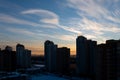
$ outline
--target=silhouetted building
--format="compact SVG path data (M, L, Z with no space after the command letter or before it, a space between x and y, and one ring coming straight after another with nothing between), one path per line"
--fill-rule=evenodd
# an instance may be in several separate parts
M86 76L95 77L96 71L96 59L95 61L96 57L96 53L97 43L96 41L88 40L83 36L78 36L76 40L76 54L77 52L76 56L76 60L77 74L81 76Z
M25 53L24 57L25 61L25 66L27 67L31 67L31 50L27 50L26 48L24 55Z
M5 50L9 51L12 51L12 47L8 46L7 47L6 45Z
M46 40L48 41L45 41L44 45L44 49L45 55L44 53L45 59L45 66L47 71L51 72L55 72L57 68L56 61L57 55L56 51L57 53L57 45L55 45L52 41Z
M0 49L0 55L1 53L1 47Z
M24 45L18 44L17 44L16 48L17 62L17 67L20 68L27 68L31 66L31 51L29 50L25 50L25 49Z
M25 62L24 53L24 49L25 51L24 45L18 44L17 43L16 49L17 61L17 67L19 68L24 67L24 60Z
M93 78L95 78L96 74L96 64L97 64L96 60L97 54L97 42L96 41L88 40L87 41L87 51L86 49L87 53L88 57L87 55L88 61L88 75Z
M81 74L79 75L84 74L84 75L87 74L87 72L88 68L87 70L88 65L87 56L88 56L87 51L87 39L86 38L82 36L78 36L76 40L76 54L77 52L76 57L76 63L77 67L76 65L77 69L77 74Z
M11 47L6 46L5 50L2 50L0 53L0 71L14 71L16 68L16 52L15 51L11 51Z
M119 75L120 77L120 40L108 40L107 39L106 44L102 44L98 46L98 53L100 57L99 60L100 65L99 63L100 68L99 66L98 68L99 72L97 75L97 80L117 80L118 76L120 79Z
M96 60L97 62L97 66L96 69L97 67L96 73L97 71L96 75L97 73L96 80L106 80L105 74L106 75L107 74L106 71L106 55L107 57L106 52L106 45L105 44L101 44L99 45L98 46L98 50L97 48L98 52L97 55L98 55ZM103 78L103 76L104 76L104 77Z
M66 47L61 47L63 48L58 48L57 51L57 72L64 74L68 74L70 71L69 72L70 68L70 49Z

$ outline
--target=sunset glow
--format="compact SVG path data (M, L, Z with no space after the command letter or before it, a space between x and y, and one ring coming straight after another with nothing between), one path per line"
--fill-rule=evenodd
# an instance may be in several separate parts
M97 44L105 42L105 40L110 39L119 39L120 33L120 0L69 0L0 0L0 48L4 49L5 46L8 45L12 46L15 49L17 43L23 44L25 47L31 50L33 55L43 55L44 53L44 43L47 39L52 41L60 47L64 46L70 48L71 54L76 54L76 38L78 35L82 35L88 38L99 42Z

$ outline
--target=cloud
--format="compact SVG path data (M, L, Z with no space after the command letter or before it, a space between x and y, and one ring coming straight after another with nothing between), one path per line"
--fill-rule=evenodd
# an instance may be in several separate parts
M97 17L101 17L103 14L106 15L103 13L107 13L106 9L102 7L98 4L97 3L95 0L73 0L75 1L71 0L67 0L68 2L68 6L73 8L77 10L79 15L81 15L82 11L85 15L90 15L97 18Z
M58 14L57 16L54 12L46 10L40 9L31 9L29 10L23 11L20 13L25 14L33 14L38 16L42 18L42 19L39 20L44 23L55 24L59 24L59 19Z
M71 26L65 26L60 24L59 21L59 16L53 12L51 11L40 9L29 9L31 10L22 11L21 13L25 15L26 14L27 14L31 15L29 14L36 15L41 18L40 19L39 21L44 23L45 24L49 25L47 26L52 26L50 25L51 23L54 29L55 25L57 28L61 28L66 31L73 32L71 33L81 34L81 32L80 31L70 27Z
M28 36L36 38L43 37L50 37L48 38L52 37L50 38L56 38L51 36L53 35L46 34L42 31L38 30L33 30L27 29L17 28L13 28L11 27L9 28L4 29L6 30L13 33L22 35L27 36Z
M44 33L43 31L37 30L32 30L34 31L20 28L13 28L11 27L9 28L4 29L6 30L13 33L22 35L27 36L33 37L37 39L37 38L42 37L47 37L48 39L51 38L58 39L66 41L67 39L67 41L71 41L76 38L71 35L55 34L52 35ZM54 35L54 36L53 37L53 35Z
M44 18L46 19L41 19L40 22L51 24L58 24L58 22L59 24L58 19L53 18L55 19L50 19Z
M82 34L83 35L89 38L97 40L100 42L104 41L105 40L110 38L110 37L114 38L114 36L112 36L118 34L120 31L120 26L119 28L120 23L120 19L119 14L120 16L120 11L118 1L120 0L115 0L111 1L107 0L66 0L67 2L68 9L69 8L71 8L75 10L79 17L75 18L71 18L71 20L67 20L69 21L66 23L70 23L72 29L74 29L81 32ZM109 34L110 33L114 34L110 36L107 37L103 37ZM75 24L75 28L74 26Z
M83 35L89 39L93 39L98 38L96 36L89 34L87 34Z
M110 39L111 36L113 38L114 36L113 35L115 35L120 32L120 27L116 24L114 24L110 23L112 24L108 23L102 23L95 21L89 19L84 17L85 18L79 18L73 19L75 20L69 19L71 20L66 23L70 23L71 27L69 27L75 30L80 31L80 34L77 35L82 35L88 38L89 39L97 40L99 42L97 43L101 43L105 42L106 39ZM112 35L110 36L107 36L105 35L110 33L112 33ZM64 27L66 27L65 25ZM78 21L75 21L76 20Z
M120 23L120 19L119 18L112 15L113 13L114 15L115 11L113 11L117 9L117 11L120 10L119 8L114 9L114 10L109 8L110 5L112 5L116 4L117 0L115 1L116 0L111 1L107 0L73 0L75 1L71 0L66 0L67 2L68 7L75 9L77 14L82 17L90 17L98 19L104 19L115 22ZM111 7L112 9L112 6Z
M19 34L30 36L34 36L36 34L28 30L19 28L6 28L7 31Z
M32 39L31 39L33 42L33 39L39 39L38 40L42 37L52 38L56 38L54 36L47 34L42 31L38 30L33 30L20 28L14 28L10 27L5 29L6 30L9 32L10 32L20 35L21 37L24 36L26 36L27 39L28 36L34 38ZM23 36L21 36L21 35L22 35ZM14 37L14 36L13 35L13 37ZM31 40L29 40L29 41L30 41Z
M113 25L108 24L110 23L105 23L105 24L94 21L90 20L86 18L85 18L83 19L82 20L82 21L80 25L81 27L82 25L82 29L85 30L91 30L95 32L96 33L103 34L103 32L114 32L115 33L120 32L120 28L117 26L113 24Z
M67 31L78 34L79 34L79 35L83 33L81 31L76 29L73 27L67 26L59 25L59 27Z
M65 41L71 41L75 40L75 36L71 35L56 35L57 38ZM58 36L59 36L59 37L58 38Z
M26 10L21 12L22 15L20 16L24 17L29 15L30 16L37 16L36 21L36 22L31 20L33 19L30 17L29 16L29 21L24 19L19 19L15 17L8 15L4 14L0 14L0 22L10 23L24 25L28 25L32 26L45 28L58 29L62 29L68 32L71 32L72 34L83 35L88 36L86 37L94 39L98 36L102 36L106 33L109 32L116 33L120 32L120 28L114 23L118 23L119 25L120 21L119 18L116 17L120 14L120 10L118 9L117 9L111 13L110 12L107 8L103 7L101 3L104 3L104 1L102 1L96 0L98 1L90 0L91 1L87 0L67 0L68 3L67 4L69 7L75 9L77 14L79 14L80 18L68 18L70 19L65 21L67 21L67 26L63 25L60 24L59 19L60 17L55 13L51 11L42 9L32 9ZM46 33L42 32L39 34L33 33L23 30L23 33L28 34L35 34L37 36L46 36L51 38L55 38L56 37L61 36L61 37L57 39L66 40L74 39L72 38L74 37L67 35L56 35L54 34L55 37L51 37L54 35L44 34ZM19 33L19 31L17 30L8 30L14 32ZM99 5L97 1L101 2L100 3ZM113 25L111 25L111 22L113 22ZM66 39L65 38L66 36Z
M46 24L37 23L38 22L33 22L32 20L30 21L23 19L25 20L17 18L10 15L0 13L0 22L5 23L14 24L25 25L29 25L30 28L31 26L34 27L38 28L36 27L40 28L38 27L47 28L57 28L56 25L52 24L47 24L47 23L51 21L47 20L43 20L45 22L46 21ZM52 21L50 22L52 23ZM53 19L53 21L54 21L54 20Z
M0 14L0 22L9 23L17 24L24 25L36 26L40 26L41 25L30 21L25 20L16 18L12 16L4 14Z

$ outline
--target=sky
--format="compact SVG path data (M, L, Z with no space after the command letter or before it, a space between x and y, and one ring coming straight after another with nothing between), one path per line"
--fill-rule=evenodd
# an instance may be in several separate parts
M26 49L28 49L32 50L32 54L35 55L43 55L44 53L44 43L47 39L52 41L60 47L67 47L71 49L71 54L76 54L76 40L77 36L82 35L90 39L97 41L98 44L103 43L107 40L110 39L120 39L120 0L0 0L0 48L5 49L3 48L7 45L12 46L15 51L16 44L19 43L24 45Z

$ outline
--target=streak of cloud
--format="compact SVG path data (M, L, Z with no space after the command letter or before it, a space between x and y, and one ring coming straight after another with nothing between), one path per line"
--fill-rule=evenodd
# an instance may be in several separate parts
M32 14L36 15L40 17L42 17L42 19L40 21L44 23L57 24L59 24L59 19L58 15L57 15L54 13L50 11L41 9L30 9L32 10L27 10L20 13L25 14Z

